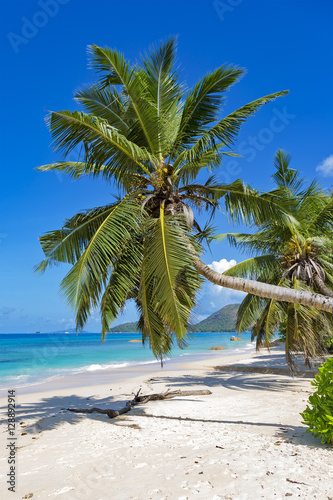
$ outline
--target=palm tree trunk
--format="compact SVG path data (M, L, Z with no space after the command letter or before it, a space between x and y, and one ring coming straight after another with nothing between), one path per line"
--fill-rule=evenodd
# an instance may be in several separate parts
M316 284L320 292L326 296L331 297L333 297L333 292L327 287L322 279L317 275L315 275L313 279L315 284Z
M223 275L213 270L198 258L196 258L194 264L196 270L209 281L217 285L236 290L238 290L265 298L288 302L301 304L307 306L315 307L316 309L328 312L333 313L333 299L327 297L323 295L307 292L281 287L247 279Z

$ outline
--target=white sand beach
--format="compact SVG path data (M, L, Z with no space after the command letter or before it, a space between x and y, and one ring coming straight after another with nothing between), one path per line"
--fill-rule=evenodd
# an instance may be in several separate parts
M324 500L333 499L333 449L306 433L300 414L305 408L311 389L309 374L292 378L287 374L282 348L278 346L271 350L232 356L211 357L204 361L161 367L149 365L131 377L105 384L107 374L103 372L103 385L98 382L100 374L94 373L69 380L63 379L60 386L43 385L17 390L17 487L15 493L8 491L5 485L8 471L7 423L3 421L1 428L1 498L19 499L23 498L69 500L160 500L164 499L191 500L214 500L281 499L286 497ZM138 405L127 414L111 419L99 413L76 414L63 409L68 407L83 408L121 408L140 387L143 394L179 389L183 390L210 389L212 395L184 397ZM2 416L6 417L7 397L1 399ZM234 368L223 368L227 364Z

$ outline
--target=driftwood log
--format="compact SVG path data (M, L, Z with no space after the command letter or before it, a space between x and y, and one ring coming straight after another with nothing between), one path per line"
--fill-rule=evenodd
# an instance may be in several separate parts
M141 390L140 388L139 390L132 400L127 402L125 406L118 410L107 409L105 410L98 408L83 409L67 408L67 410L77 413L90 413L97 412L102 414L106 414L110 418L114 418L120 415L124 414L128 412L135 406L139 404L144 404L149 401L170 399L179 396L187 396L208 395L212 394L210 390L205 390L183 391L178 390L174 391L168 391L164 393L160 393L148 395L139 395Z

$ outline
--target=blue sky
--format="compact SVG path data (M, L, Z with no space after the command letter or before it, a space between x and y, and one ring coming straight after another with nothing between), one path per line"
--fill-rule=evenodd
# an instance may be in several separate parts
M327 189L333 183L332 104L333 73L332 56L333 38L332 34L333 4L330 0L233 0L209 1L205 0L131 1L122 2L74 0L0 0L1 36L1 148L0 303L0 332L16 332L51 331L74 327L73 314L59 293L59 283L69 268L64 266L51 269L43 275L34 275L33 268L43 257L37 237L49 230L61 227L64 219L83 209L109 203L113 189L99 181L85 180L74 182L54 173L38 173L34 167L60 159L52 152L51 139L44 122L47 110L76 109L72 93L83 84L95 80L94 73L87 66L86 48L88 44L106 45L120 49L133 61L151 44L172 35L178 35L178 58L184 79L190 87L205 73L224 63L231 63L247 68L247 75L229 92L225 113L259 97L283 89L290 89L290 94L263 108L243 126L236 149L244 155L235 162L222 165L219 171L220 179L229 182L239 177L260 189L269 189L273 155L279 147L293 154L293 167L300 169L309 179L316 177ZM199 318L231 302L240 301L241 295L228 290L219 290L210 285L204 289L197 314ZM212 254L205 254L206 261L222 271L233 258L238 262L242 256L225 243L212 245ZM229 230L225 218L220 213L215 221L219 233ZM118 322L135 320L134 308L130 305ZM99 320L97 312L87 324L87 330L99 331Z

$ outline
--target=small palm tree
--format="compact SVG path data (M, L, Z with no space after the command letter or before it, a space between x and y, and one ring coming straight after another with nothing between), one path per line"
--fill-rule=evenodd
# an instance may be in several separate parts
M175 39L170 39L143 56L141 64L131 66L118 51L96 46L90 46L91 64L101 75L99 82L76 93L75 98L87 111L67 111L51 112L48 121L55 145L65 156L63 161L39 167L42 171L57 170L77 179L83 176L99 177L119 188L120 196L117 202L79 213L67 220L61 229L50 232L39 238L46 258L37 269L43 271L51 263L66 262L73 266L62 282L61 288L76 313L77 328L82 328L93 308L100 307L103 337L128 299L135 299L140 316L139 327L158 358L169 352L174 334L181 346L189 326L189 317L204 276L221 285L283 299L286 289L275 287L263 291L261 283L224 276L214 272L200 260L203 240L211 235L209 224L201 229L192 213L203 208L212 216L222 198L231 219L248 223L263 224L266 218L279 219L292 226L294 220L276 200L261 195L239 180L227 185L219 183L210 175L203 184L196 181L198 175L203 169L210 171L219 166L224 155L233 155L231 148L242 123L263 105L288 92L284 91L268 95L243 106L222 119L218 117L226 92L243 74L243 69L230 66L222 66L207 74L190 91L185 89L175 68ZM333 310L333 302L328 304L319 296L301 295L296 291L285 298L292 301L299 300ZM82 148L77 162L67 161L66 156L77 147Z
M319 293L329 297L333 297L333 240L332 236L333 214L333 197L327 194L313 181L307 188L299 172L289 167L290 157L282 151L278 151L275 160L276 173L272 176L277 188L271 194L275 200L286 207L299 224L292 227L268 218L256 234L228 234L229 242L238 247L253 252L258 255L236 265L225 273L231 276L240 275L255 278L259 281L288 288ZM292 352L304 352L306 363L323 352L322 336L327 335L332 336L333 320L332 314L298 304L285 303L271 299L263 299L248 293L238 311L237 326L240 332L253 326L253 338L256 338L258 348L265 343L268 347L278 325L284 325L286 341L286 354L289 365L293 366Z

